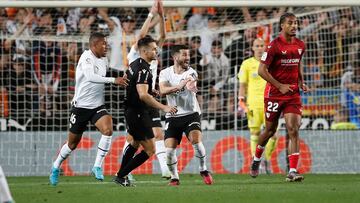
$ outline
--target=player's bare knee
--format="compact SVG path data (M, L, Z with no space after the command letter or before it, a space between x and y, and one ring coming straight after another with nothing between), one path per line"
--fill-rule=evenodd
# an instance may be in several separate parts
M77 147L78 143L74 142L70 143L67 143L69 148L72 150L75 150Z
M161 133L158 133L154 134L154 136L156 141L163 140L164 140L164 135Z
M106 136L112 136L113 133L113 129L109 127L110 128L107 128L103 129L101 133Z
M294 137L298 136L298 133L299 131L297 127L289 127L288 125L287 130L290 137Z
M153 148L144 149L144 150L147 154L149 157L150 157L155 154L155 147L151 147Z

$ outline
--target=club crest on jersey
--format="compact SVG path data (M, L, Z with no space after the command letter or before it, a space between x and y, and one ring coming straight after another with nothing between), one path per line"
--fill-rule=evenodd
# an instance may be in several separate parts
M286 51L281 51L282 53L282 55L286 55L287 51L285 50Z
M300 55L302 54L302 49L298 49L299 56Z

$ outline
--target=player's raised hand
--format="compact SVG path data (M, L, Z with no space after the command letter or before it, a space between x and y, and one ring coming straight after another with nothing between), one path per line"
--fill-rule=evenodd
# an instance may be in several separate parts
M293 85L287 84L280 84L279 91L283 94L285 94L289 92L293 92L294 90L290 87Z
M169 113L172 115L175 115L177 112L178 111L176 107L174 106L169 106L167 104L163 110L164 112Z
M154 15L158 13L158 7L159 3L157 2L160 0L154 0L153 4L150 10L150 14L151 13Z
M118 77L116 78L114 83L123 87L129 86L128 85L129 79L127 79L127 75L122 76L124 77Z
M302 84L301 89L302 89L304 93L308 93L310 90L310 89L306 84Z
M163 4L162 0L156 0L158 3L158 13L161 17L162 16L164 15L164 11Z

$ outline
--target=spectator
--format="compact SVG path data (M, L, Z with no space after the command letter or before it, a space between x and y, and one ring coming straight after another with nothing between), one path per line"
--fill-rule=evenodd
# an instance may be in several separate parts
M246 58L250 57L252 53L251 48L251 44L254 39L256 39L256 30L253 28L249 28L244 30L240 34L239 32L239 36L233 40L229 46L225 49L225 52L226 56L230 58L230 63L232 67L239 66L242 62L244 58Z
M84 16L80 18L79 23L78 32L76 32L80 35L90 35L91 31L91 24L93 23L91 23L89 18ZM94 20L96 18L93 18L93 22Z
M206 15L206 8L198 8L194 10L192 11L194 11L192 16L189 19L187 23L187 29L190 30L200 30L207 27L208 19Z
M200 59L201 61L202 56L199 49L201 44L201 38L199 36L196 36L192 37L189 44L190 46L190 63L193 68L197 69L197 68L199 65Z
M359 99L360 95L360 70L359 61L355 61L354 66L343 75L341 79L341 89L342 93L341 98L341 105L348 110L350 119L350 121L356 123L360 128L360 103Z
M211 54L205 55L203 57L200 61L200 65L203 66L204 72L201 83L202 83L202 87L208 89L209 94L210 98L208 109L210 112L214 112L218 110L222 106L221 102L224 101L220 99L226 95L221 94L226 86L226 82L230 76L230 61L225 55L223 51L221 41L216 40L212 43L211 50Z
M219 38L219 34L217 33L216 32L219 27L219 17L217 16L209 16L208 21L207 27L203 27L201 31L201 36L200 34L201 40L201 45L199 49L202 55L205 55L210 54L213 41L218 39Z
M50 9L46 9L44 10L37 10L37 17L38 15L37 22L37 27L34 31L34 34L37 35L42 32L42 29L46 28L49 30L51 30L51 33L49 34L54 34L53 29L54 31L54 29L53 25L57 25L53 23L52 10Z
M110 46L110 57L109 64L110 68L114 69L118 71L123 71L128 67L127 55L130 50L132 45L136 42L136 37L135 24L136 26L135 17L131 14L122 17L121 24L117 17L109 17L106 9L98 9L99 15L102 18L106 24L103 25L105 29L108 28L110 32L110 35L108 39L108 42Z
M334 120L332 124L331 125L331 130L353 130L358 129L357 125L351 122L349 122L347 109L341 108L335 113L334 118Z
M39 87L40 95L40 112L45 116L52 116L53 105L52 100L55 92L57 91L60 80L61 66L63 64L63 60L61 51L58 45L53 41L34 41L33 46L33 68L35 72L35 79ZM45 37L50 35L53 31L48 28L43 26L43 29L38 29L38 32Z
M72 33L76 33L78 31L80 19L81 17L81 8L70 8L72 9L68 9L67 14L66 20L66 24L71 34Z
M227 47L231 45L231 44L234 40L238 39L239 35L239 32L237 30L233 30L231 31L225 32L222 37L223 50L224 49L225 51ZM226 18L226 21L225 19L224 24L225 28L230 29L235 29L235 25L231 19L230 18Z
M175 32L184 30L184 26L186 23L186 21L182 15L179 11L178 8L166 8L165 11L165 26L166 32Z
M19 37L30 37L32 34L32 28L31 26L34 19L34 17L30 10L23 9L19 9L16 15L15 21L11 20L7 20L7 31L11 36L11 38L7 39L5 42L5 48L8 49L12 49L12 43L14 39L15 41L15 46L13 46L13 50L14 58L21 57L22 57L29 60L28 55L30 51L30 43L29 41L17 39Z
M8 85L10 104L10 118L17 121L17 122L22 124L26 123L34 109L37 109L37 98L35 98L34 90L36 93L37 87L36 83L35 85L33 74L32 74L29 61L26 61L22 58L16 58L13 62L9 77L9 87Z
M202 56L199 50L201 42L201 38L199 36L196 36L192 37L189 43L190 51L190 64L197 72L199 81L202 81L204 73L204 69L200 64L200 62L202 58ZM197 98L201 109L203 109L203 86L203 82L198 82L198 87L199 91L197 93Z
M326 80L329 81L329 86L339 86L340 82L340 77L344 69L350 64L346 64L349 62L350 52L356 44L357 39L352 34L352 27L350 27L350 23L348 17L342 17L338 24L332 25L325 27L321 30L319 38L322 43L321 46L324 47L324 60L326 76Z

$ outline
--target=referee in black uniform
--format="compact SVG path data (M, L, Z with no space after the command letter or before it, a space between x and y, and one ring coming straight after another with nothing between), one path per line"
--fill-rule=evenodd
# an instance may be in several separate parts
M128 133L134 138L133 142L125 149L122 160L121 167L116 176L114 182L123 186L130 186L130 182L128 181L127 176L130 172L139 166L155 153L155 142L151 124L152 120L149 111L151 107L162 110L167 113L176 114L177 110L175 107L164 105L157 101L155 99L151 94L152 88L152 76L150 68L149 69L151 60L156 60L157 54L157 45L154 39L147 37L139 40L138 42L138 46L140 57L130 64L130 68L125 72L129 80L129 85L126 90L125 109L125 115ZM134 157L134 155L138 148L140 143L144 149Z

